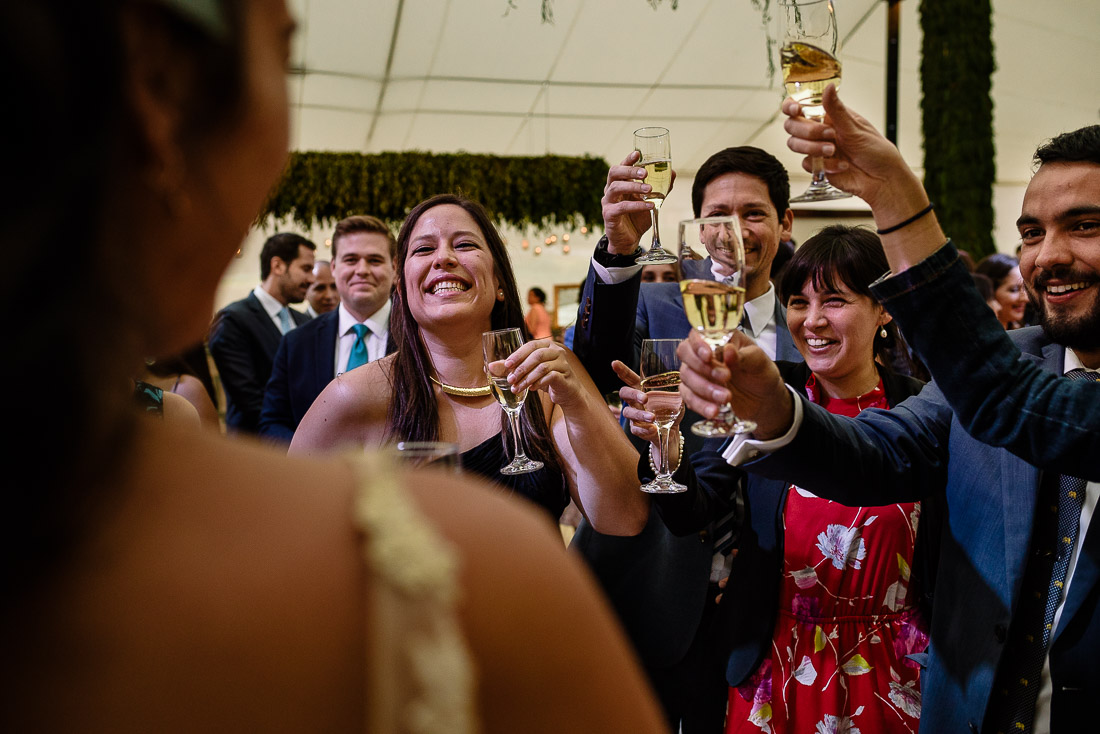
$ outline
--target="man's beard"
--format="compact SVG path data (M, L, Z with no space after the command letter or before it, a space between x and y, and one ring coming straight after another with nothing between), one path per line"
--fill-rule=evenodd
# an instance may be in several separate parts
M1034 280L1034 285L1026 288L1027 294L1039 317L1039 322L1046 335L1056 343L1083 352L1091 352L1100 350L1100 297L1098 297L1097 277L1093 274L1080 273L1056 270L1040 273ZM1055 312L1051 314L1052 309L1042 297L1036 295L1036 291L1043 292L1049 281L1056 277L1065 282L1082 282L1091 283L1090 289L1092 301L1091 307L1073 314Z

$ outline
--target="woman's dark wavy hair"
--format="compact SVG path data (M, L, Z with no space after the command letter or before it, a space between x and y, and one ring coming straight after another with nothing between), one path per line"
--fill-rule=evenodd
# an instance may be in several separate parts
M994 290L1000 287L1010 272L1020 264L1014 256L1003 253L995 253L982 258L975 267L975 272L988 277L993 283Z
M842 225L832 225L824 228L804 242L795 252L784 271L779 287L783 303L787 304L792 296L800 293L808 279L815 291L836 291L841 284L853 292L878 302L870 290L870 285L890 269L883 248L877 235L869 229ZM899 353L908 359L908 349L904 345L896 324L891 320L885 327L888 335L884 338L876 331L873 346L874 356L883 366L894 367L899 359ZM913 374L905 368L896 371Z
M491 313L491 329L521 328L525 340L529 339L513 269L504 242L481 204L456 194L440 194L423 201L411 210L404 221L397 239L396 274L390 325L392 335L398 347L391 377L393 390L388 410L388 430L393 439L407 441L430 441L439 439L439 414L434 391L429 377L434 374L434 367L420 334L419 327L409 308L404 268L412 232L421 216L434 207L451 204L460 207L473 218L486 241L494 263L495 274L504 293L504 300L496 302ZM560 463L550 440L547 421L537 391L530 391L521 414L521 429L528 454L556 470ZM506 417L501 410L502 440L507 447L508 430Z
M123 465L135 433L127 385L140 363L144 322L139 263L156 254L134 253L135 243L107 235L124 230L126 192L143 188L150 157L128 95L130 62L125 23L135 22L177 60L185 100L180 108L189 146L197 143L241 111L240 9L237 0L222 0L223 26L217 35L158 0L38 0L6 3L0 7L0 60L8 76L7 97L10 145L5 152L6 167L19 184L0 198L0 235L11 274L1 302L4 313L19 314L8 321L1 379L9 388L5 409L16 429L4 442L3 459L10 473L2 491L4 506L0 523L0 582L8 593L46 576L55 563L61 562L112 498L111 487ZM42 298L41 281L49 281L48 298Z

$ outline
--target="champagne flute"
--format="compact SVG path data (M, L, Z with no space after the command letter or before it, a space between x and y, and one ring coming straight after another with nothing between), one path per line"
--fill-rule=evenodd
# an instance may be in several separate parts
M500 469L501 474L510 475L534 472L544 467L543 462L527 458L523 448L519 424L519 416L528 393L527 389L514 394L507 379L508 370L503 361L524 344L522 333L518 327L485 332L482 335L485 369L492 393L503 409L508 419L512 437L514 460Z
M818 122L824 119L822 96L828 84L840 85L841 65L839 59L840 43L833 0L779 0L783 40L780 55L786 93L802 105L803 115ZM852 196L832 186L827 179L822 158L814 156L811 184L804 193L791 199L792 203L846 198Z
M669 466L669 437L673 426L682 413L683 401L678 388L680 381L680 360L676 352L681 340L675 339L645 339L642 343L640 370L642 378L641 388L646 394L646 409L654 414L654 422L657 427L661 452L661 466L655 478L650 482L641 486L641 491L649 493L678 493L686 491L687 487L674 481Z
M634 131L634 147L641 154L638 164L647 171L645 182L651 186L651 191L642 198L655 204L650 211L653 234L651 247L646 253L637 258L636 262L644 264L660 264L676 262L677 258L663 248L660 242L658 222L658 211L670 189L672 176L671 155L669 131L662 127L644 127Z
M679 284L688 320L712 349L717 350L727 343L740 324L745 297L743 281L745 257L739 217L733 215L684 220L679 223L680 265L684 279ZM714 419L697 422L690 427L693 433L704 437L725 436L750 432L757 427L754 422L737 418L728 402ZM723 280L711 280L699 261L704 259L701 251L707 253L722 276Z

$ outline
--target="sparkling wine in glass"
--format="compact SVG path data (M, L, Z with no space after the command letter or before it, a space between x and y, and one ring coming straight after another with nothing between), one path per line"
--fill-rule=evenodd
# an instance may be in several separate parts
M645 183L651 185L651 191L644 196L645 200L654 203L654 208L650 211L653 234L652 244L648 252L637 258L636 262L646 264L675 263L677 258L662 247L660 242L658 222L658 212L671 186L672 177L671 156L669 131L662 127L644 127L634 131L634 147L641 154L637 165L646 169Z
M822 96L828 84L840 85L841 65L839 59L840 42L832 0L779 0L783 39L780 54L786 93L802 105L803 114L809 119L820 121L824 118ZM814 157L811 185L803 194L792 198L791 202L806 202L845 198L852 196L832 186L827 179L822 158Z
M507 416L512 438L514 460L500 469L501 474L510 475L534 472L544 467L543 462L528 458L524 452L518 419L529 390L525 389L518 393L513 392L507 378L508 370L503 361L524 344L521 330L517 327L482 333L485 370L488 377L491 391Z
M745 298L745 289L743 284L745 256L739 219L736 215L683 220L679 225L680 267L685 279L679 283L687 319L714 351L728 342L740 324ZM703 437L724 436L750 432L756 428L756 423L737 418L728 402L714 419L697 422L691 426L692 432ZM713 262L722 279L713 281L711 270L702 271L705 260L701 252L706 252Z
M678 493L686 491L687 487L674 481L669 466L669 447L671 430L683 411L683 401L679 392L680 376L680 360L676 352L681 340L673 339L645 339L642 344L640 368L642 378L641 387L646 394L646 409L654 414L654 422L657 427L661 452L661 465L654 480L641 486L641 491L649 493Z

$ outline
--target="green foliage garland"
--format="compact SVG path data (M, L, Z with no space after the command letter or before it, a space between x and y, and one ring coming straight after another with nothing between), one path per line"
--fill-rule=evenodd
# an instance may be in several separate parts
M261 214L261 221L269 215L281 222L290 219L307 228L333 223L350 214L371 214L392 223L400 223L412 207L430 196L441 193L460 193L483 204L499 222L521 228L532 225L543 228L602 223L600 202L609 164L601 158L552 156L512 157L462 153L434 154L414 151L371 154L319 152L293 152L285 172Z
M943 228L959 247L967 250L977 259L997 251L992 236L993 226L992 189L995 179L995 165L992 121L991 76L995 66L991 33L991 0L921 0L920 15L923 34L921 66L925 185Z

